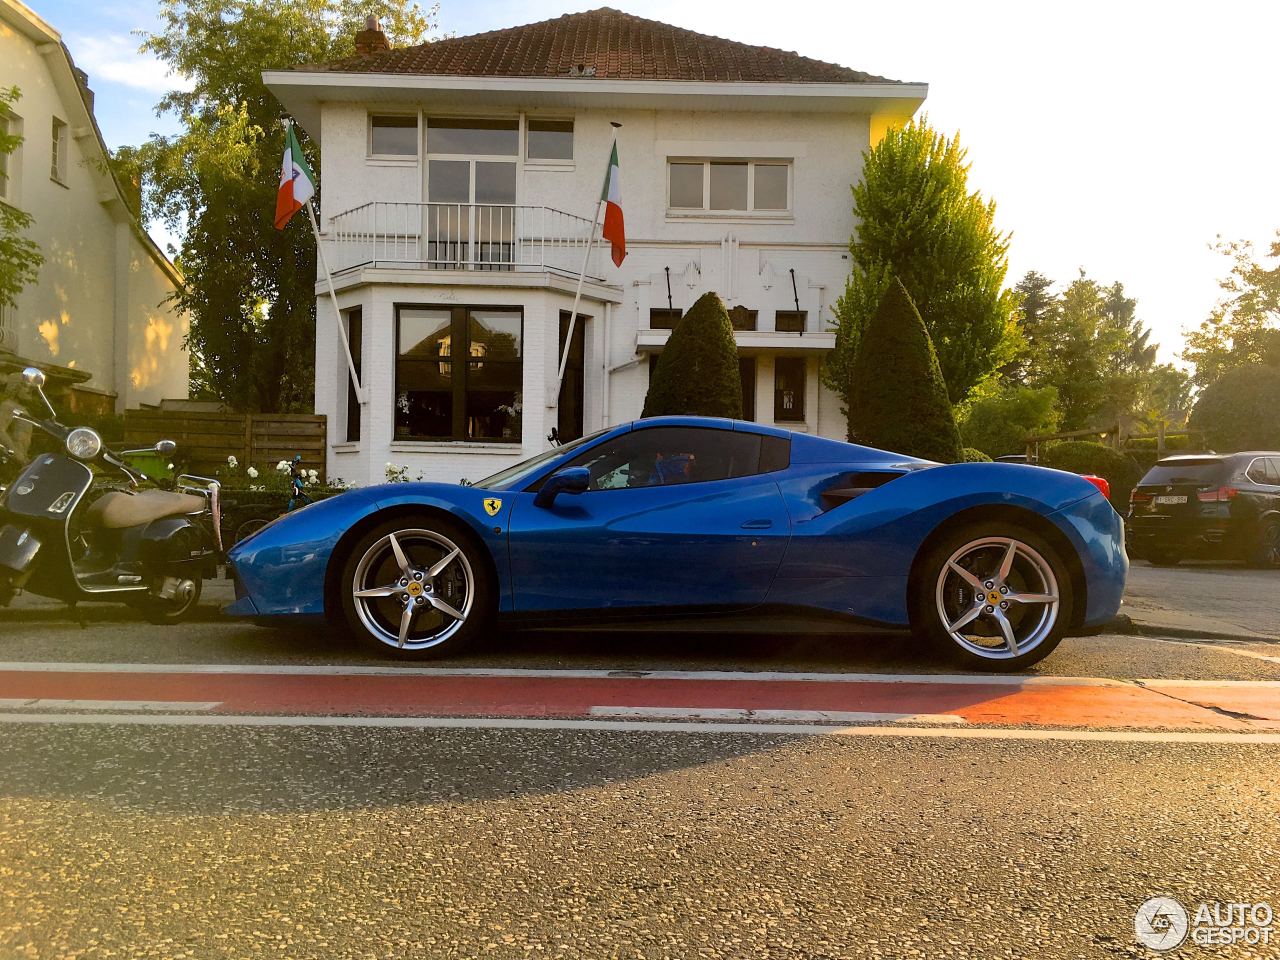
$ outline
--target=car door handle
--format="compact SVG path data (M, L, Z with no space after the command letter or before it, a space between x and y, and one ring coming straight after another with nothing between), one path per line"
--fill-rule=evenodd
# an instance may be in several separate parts
M741 529L748 530L767 529L771 528L773 524L772 520L767 519L756 519L747 521L741 524Z

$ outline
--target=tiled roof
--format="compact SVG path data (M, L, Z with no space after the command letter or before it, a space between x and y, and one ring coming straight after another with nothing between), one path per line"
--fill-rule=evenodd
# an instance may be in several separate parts
M606 7L526 25L346 58L328 63L296 66L295 70L309 72L349 72L446 76L563 78L575 75L579 67L593 68L596 79L811 83L887 83L886 78L768 47L755 46L701 34Z

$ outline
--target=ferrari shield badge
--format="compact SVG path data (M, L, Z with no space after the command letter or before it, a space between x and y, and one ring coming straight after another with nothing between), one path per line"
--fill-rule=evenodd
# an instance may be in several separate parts
M495 516L500 510L502 506L502 500L495 498L486 498L483 502L484 509L489 516Z

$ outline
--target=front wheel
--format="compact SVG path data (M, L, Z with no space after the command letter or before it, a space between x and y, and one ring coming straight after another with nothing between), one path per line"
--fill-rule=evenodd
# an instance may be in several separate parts
M970 668L998 672L1012 672L1026 668L1049 655L1060 642L1071 620L1072 600L1070 576L1064 560L1055 547L1034 532L1009 524L975 524L952 531L935 544L914 571L919 583L912 596L911 627L937 651L954 662Z
M496 609L496 590L489 569L472 537L455 523L436 517L408 517L384 523L362 536L345 559L340 581L342 610L348 626L364 644L386 655L409 659L425 659L452 656L474 643Z

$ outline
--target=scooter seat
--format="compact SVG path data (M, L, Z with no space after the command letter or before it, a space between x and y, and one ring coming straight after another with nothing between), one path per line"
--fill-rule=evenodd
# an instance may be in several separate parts
M199 513L206 508L206 501L198 496L159 490L144 490L133 495L114 491L106 493L91 505L86 512L86 519L91 525L105 529L121 529L142 525L161 518Z

